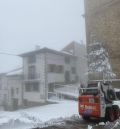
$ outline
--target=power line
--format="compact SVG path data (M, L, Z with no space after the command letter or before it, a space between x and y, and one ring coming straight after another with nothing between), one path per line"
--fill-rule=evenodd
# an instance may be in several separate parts
M19 55L10 53L4 52L0 52L1 56L2 55L14 56L21 57ZM86 54L84 55L79 57L75 56L72 58L76 57L74 58L81 59L87 59L88 57L88 55ZM58 60L58 59L59 58L53 57L51 58L54 60ZM64 59L59 59L59 60L63 60ZM47 58L49 58L48 55ZM72 54L71 56L73 56Z
M18 56L18 55L10 53L2 52L0 52L1 55L5 55L14 56Z

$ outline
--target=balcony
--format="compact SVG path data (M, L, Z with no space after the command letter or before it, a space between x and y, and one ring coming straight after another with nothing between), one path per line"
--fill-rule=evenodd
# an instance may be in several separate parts
M23 79L25 81L39 81L40 79L40 74L24 74Z

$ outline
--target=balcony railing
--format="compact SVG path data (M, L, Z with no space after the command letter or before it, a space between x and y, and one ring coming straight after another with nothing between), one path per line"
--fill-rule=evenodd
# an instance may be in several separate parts
M23 79L26 80L36 80L40 79L40 74L24 74Z

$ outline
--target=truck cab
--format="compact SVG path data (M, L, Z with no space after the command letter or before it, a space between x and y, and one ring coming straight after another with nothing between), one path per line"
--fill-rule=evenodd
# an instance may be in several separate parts
M80 88L79 101L79 113L85 120L87 119L94 118L92 117L99 119L104 118L104 119L109 121L113 121L119 118L119 109L118 105L115 105L114 102L116 99L116 95L114 89L113 89L111 84L107 82L92 82L91 84L90 82L86 88Z

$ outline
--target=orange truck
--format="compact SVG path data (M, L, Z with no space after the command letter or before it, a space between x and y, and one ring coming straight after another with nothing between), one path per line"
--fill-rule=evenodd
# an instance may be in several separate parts
M79 95L79 106L78 104L79 114L84 118L82 119L89 120L90 118L105 119L103 120L108 121L112 122L117 119L119 118L120 114L120 110L118 105L114 104L114 101L117 100L118 100L116 96L115 92L110 83L111 82L105 82L99 81L101 82L93 82L88 84L87 88L80 88Z

